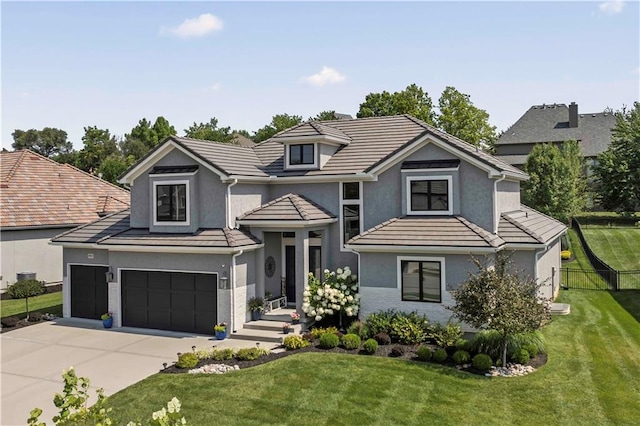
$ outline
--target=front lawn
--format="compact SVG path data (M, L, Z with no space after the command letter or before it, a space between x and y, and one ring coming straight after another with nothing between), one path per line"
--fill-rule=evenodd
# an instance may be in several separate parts
M591 225L582 227L583 234L593 252L605 262L615 269L621 271L640 270L640 228L635 227L617 227L595 226Z
M112 396L109 401L118 424L148 417L175 396L183 403L182 412L190 424L420 424L587 424L610 425L637 424L637 405L640 397L640 332L638 304L628 304L631 313L621 307L608 291L562 291L559 301L571 304L571 315L556 318L544 331L550 361L538 371L520 378L484 378L436 365L365 356L310 353L294 355L263 365L222 375L179 375L157 374ZM626 292L631 297L640 298L640 292Z
M39 311L43 313L49 313L58 316L62 316L62 291L57 291L59 292L47 293L34 297L29 298L29 311L32 312ZM0 301L0 315L2 318L10 316L18 316L20 319L26 317L25 304L25 299L8 299Z

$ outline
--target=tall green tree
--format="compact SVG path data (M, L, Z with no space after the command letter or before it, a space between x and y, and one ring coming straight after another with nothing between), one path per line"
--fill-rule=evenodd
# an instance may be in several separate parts
M104 160L111 155L120 155L117 138L111 135L108 129L100 129L95 126L84 127L85 134L82 138L84 146L79 152L76 166L85 171L91 173L95 173Z
M540 288L545 283L540 283L533 279L521 277L518 272L511 272L509 257L498 252L493 265L483 265L478 259L472 258L478 269L478 273L469 275L469 279L451 293L456 303L449 308L456 318L478 329L488 329L495 330L502 336L502 365L506 366L507 345L509 338L516 334L536 331L550 321L550 299L540 297Z
M133 164L132 162L125 158L121 155L116 153L109 156L104 159L100 165L97 170L97 174L102 177L102 179L116 185L118 185L117 179L125 170Z
M364 101L360 106L357 116L358 118L367 117L373 117L403 114L408 114L420 119L431 125L435 125L435 114L433 110L433 102L429 95L420 87L415 84L410 84L405 90L392 93L385 91L378 93L371 93L366 96Z
M322 111L319 113L314 117L310 117L308 121L324 121L337 120L338 118L336 114L335 110L325 110L327 111Z
M132 128L131 132L125 135L123 140L120 145L121 151L128 162L135 162L144 156L160 142L168 136L177 134L175 129L163 116L158 116L153 124L145 118L141 119L136 126Z
M585 180L582 175L583 167L583 162L579 147L575 141L566 141L561 148L553 144L536 144L530 153L523 168L531 178L522 185L522 197L525 204L564 222L568 222L570 218L584 208L585 200Z
M461 93L452 86L447 86L439 99L439 114L436 121L439 128L450 134L476 146L481 146L492 147L497 138L496 127L489 124L489 114L484 110L480 109L473 105L468 94Z
M66 131L56 128L46 127L41 130L31 129L26 131L17 129L12 133L13 140L12 147L16 150L28 149L49 158L53 157L60 154L65 154L71 152L73 148L72 143L68 140L68 136Z
M207 140L227 143L233 140L232 132L230 127L218 127L218 118L212 117L208 123L194 123L189 128L184 130L186 137L203 140Z
M599 203L606 209L630 216L640 211L640 102L634 102L634 107L629 110L625 108L616 113L616 124L613 130L613 137L609 148L598 156L598 163L594 168L594 176L596 180L596 190Z
M252 139L257 143L269 139L277 133L281 131L302 123L302 116L285 114L274 115L270 123L256 131Z

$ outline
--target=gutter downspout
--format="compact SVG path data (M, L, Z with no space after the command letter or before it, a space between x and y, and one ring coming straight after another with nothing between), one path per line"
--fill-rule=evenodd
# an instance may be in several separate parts
M235 291L237 282L236 281L236 258L243 254L244 250L240 250L232 255L231 268L232 279L231 296L231 323L230 325L233 332L237 331L235 327Z
M500 178L494 181L493 201L494 221L494 225L493 234L497 235L498 233L499 220L498 203L497 196L498 198L497 191L497 187L498 183L502 181L506 178L506 174L500 174Z
M237 184L239 179L235 179L227 186L226 199L227 214L226 221L226 226L227 228L231 228L231 204L230 200L231 194L231 188Z

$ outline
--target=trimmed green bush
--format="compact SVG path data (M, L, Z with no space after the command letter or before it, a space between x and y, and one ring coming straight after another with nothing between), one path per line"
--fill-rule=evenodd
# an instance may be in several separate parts
M411 345L421 343L426 337L426 333L420 321L417 317L413 317L409 315L398 315L392 320L391 333L391 338L402 344ZM426 324L426 318L425 321L425 326Z
M468 352L463 350L458 350L453 354L452 358L457 365L459 365L467 363L470 361L470 356Z
M185 369L189 369L194 368L197 364L199 360L197 354L190 352L182 353L178 358L176 365L177 367Z
M265 349L257 348L243 348L238 350L235 354L235 359L242 361L249 361L254 360L269 353L269 351Z
M494 359L502 358L502 337L496 330L483 330L476 334L470 343L470 352L487 354ZM537 350L536 355L540 352L545 352L545 345L543 337L541 333L537 331L532 333L523 333L512 336L508 339L507 346L507 357L512 358L520 349L527 349L529 352L529 345L535 346Z
M290 336L286 336L283 341L283 345L286 350L294 350L303 348L308 346L309 342L300 335L292 335Z
M446 361L447 357L447 353L445 349L443 348L438 348L433 354L432 359L434 362L439 363L443 363Z
M523 364L523 365L528 363L530 359L530 356L529 352L525 349L521 349L511 358L514 362L519 364Z
M378 343L375 339L371 338L365 341L363 345L363 349L365 353L369 354L373 354L377 351L378 347Z
M444 325L437 323L430 327L430 331L428 333L428 337L434 340L437 345L441 348L453 347L456 343L462 336L461 328L459 324L448 323Z
M366 338L368 335L368 330L365 324L361 321L357 320L357 321L352 322L350 326L347 329L347 334L354 334L358 336L362 339Z
M427 346L424 345L420 346L416 352L417 357L422 361L426 362L431 360L433 356L433 351Z
M219 361L220 360L229 360L233 358L234 354L234 353L233 349L229 348L225 349L215 349L212 354L211 359Z
M12 328L10 327L15 327L19 321L19 318L16 316L8 316L10 317L3 318L1 319L1 323L3 327Z
M359 349L361 342L361 340L359 336L355 334L347 334L343 336L342 335L341 342L342 344L345 349L350 350Z
M479 354L474 356L472 360L473 367L479 371L486 372L490 370L493 364L492 358L486 354Z
M531 358L536 357L538 354L539 353L538 346L534 344L529 344L524 347L524 348L529 354Z
M330 349L337 347L339 343L339 338L336 334L330 333L324 333L319 339L319 345L321 348Z
M29 322L37 322L42 321L44 316L42 312L36 311L29 314Z
M323 335L328 333L338 335L339 333L338 329L337 328L332 326L333 327L328 327L324 328L322 327L314 328L311 330L311 334L314 339L320 339Z
M461 338L457 340L455 344L456 349L461 350L463 350L469 352L470 350L470 341L466 339Z

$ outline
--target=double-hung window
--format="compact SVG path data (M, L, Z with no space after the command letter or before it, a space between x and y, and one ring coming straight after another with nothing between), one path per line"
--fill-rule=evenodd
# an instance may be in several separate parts
M362 202L362 193L361 195L362 186L361 182L345 182L341 184L340 190L341 204L341 217L342 239L341 243L344 244L350 239L362 232L361 226Z
M154 195L155 199L154 210L154 225L188 225L189 221L189 188L188 181L173 181L171 182L154 182Z
M443 277L443 270L444 260L435 258L399 258L400 282L401 282L402 296L402 301L425 302L433 302L440 303L442 299Z

